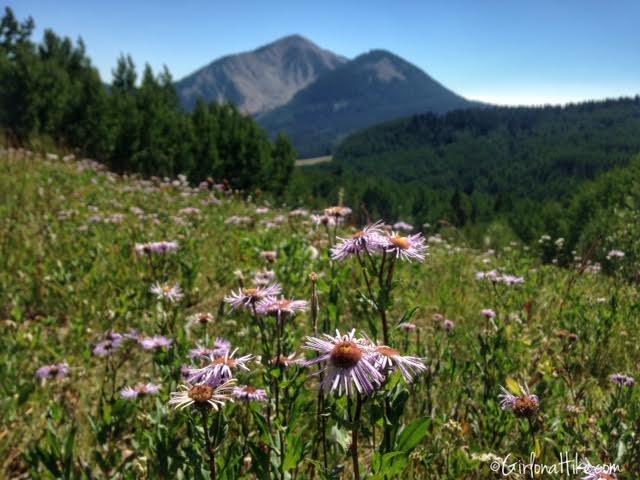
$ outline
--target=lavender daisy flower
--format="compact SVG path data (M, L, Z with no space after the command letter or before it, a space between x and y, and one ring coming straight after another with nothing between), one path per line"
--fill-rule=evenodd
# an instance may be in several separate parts
M191 349L189 355L192 360L196 360L201 359L212 357L223 357L231 351L231 343L228 341L223 339L217 338L215 342L214 348L208 348L199 345L196 349Z
M331 249L331 259L339 261L343 261L351 257L367 250L371 253L381 250L386 244L386 240L383 236L381 228L382 222L378 221L372 225L366 226L363 230L356 233L349 239L337 237L342 242Z
M448 319L445 319L443 323L443 329L448 333L452 331L455 327L455 323L452 321Z
M581 480L617 480L617 476L612 472L614 466L608 465L601 465L595 466L591 464L589 460L585 458L578 467L585 473Z
M163 348L168 348L173 344L173 340L168 338L164 336L153 336L151 337L142 337L138 339L138 342L143 349L148 350L153 350Z
M620 373L615 374L611 375L610 379L612 383L613 383L619 387L633 387L636 382L634 378Z
M134 400L140 397L157 394L160 390L160 386L150 383L145 384L140 384L134 387L126 387L120 391L121 397L128 400Z
M101 341L94 347L93 352L94 355L100 357L106 357L111 355L120 348L125 338L123 335L116 333L110 332L105 335L105 339Z
M281 294L281 288L277 283L266 287L243 288L235 292L232 291L231 295L225 297L224 302L231 305L233 309L238 309L249 308L261 301L273 298Z
M616 259L620 259L624 258L625 254L622 250L610 250L606 256L606 259L609 260Z
M158 300L166 300L171 303L175 303L181 300L184 296L178 283L172 286L168 284L162 284L156 283L151 287L150 292L155 295Z
M256 273L254 277L254 283L258 286L266 286L270 283L275 279L275 272L272 270L267 270L265 271L261 271Z
M321 386L325 392L332 392L337 390L339 397L345 392L350 397L356 392L368 395L372 394L383 382L384 378L376 368L374 364L373 348L368 341L355 338L355 328L349 333L342 336L337 329L335 337L325 334L323 339L314 337L307 337L303 348L316 351L319 355L314 359L303 363L306 367L319 363L326 364L317 374L321 372L327 372L322 382Z
M46 365L41 367L37 370L35 374L36 378L41 380L50 379L56 379L60 380L68 376L70 370L68 364L65 362L60 364Z
M257 389L251 386L239 386L233 389L233 398L238 400L251 401L267 402L268 398L265 389Z
M219 357L208 356L209 364L201 368L193 368L188 381L193 384L205 384L214 385L232 378L234 370L241 369L245 371L250 371L246 364L252 359L252 355L246 355L238 358L234 358L237 348L231 352Z
M187 325L191 327L198 326L205 326L214 323L214 318L212 314L205 312L199 312L189 316L187 319Z
M401 236L397 234L393 234L386 238L387 243L385 247L386 252L389 253L402 260L423 262L427 253L427 245L424 244L425 240L421 233L408 236Z
M269 315L282 317L286 315L294 316L298 312L307 310L308 306L308 302L304 300L291 300L282 298L278 300L271 298L273 299L266 299L259 303L256 308L259 315L265 316Z
M417 327L416 325L412 323L405 322L398 325L399 329L406 333L413 333L417 331Z
M508 391L505 387L501 386L502 394L498 395L503 411L512 411L515 416L522 418L530 418L535 416L539 407L539 400L537 396L530 394L526 387L518 386L523 395L517 396Z
M521 285L524 284L524 278L522 277L515 276L513 275L505 274L500 277L500 281L505 284L509 286L517 285Z
M331 216L325 215L311 215L311 219L315 225L323 225L329 228L332 228L336 226L337 222L336 218Z
M393 225L393 229L397 231L400 230L409 232L414 230L414 226L403 221L398 221Z
M421 359L416 357L402 356L394 349L383 345L374 347L374 358L375 364L379 371L395 370L397 368L401 373L404 379L408 383L412 383L414 376L426 370L426 367Z
M234 388L236 383L236 379L230 379L225 382L217 386L201 385L181 385L179 391L170 393L169 405L177 409L182 409L191 406L195 406L199 408L213 408L216 412L228 401L233 401L232 397Z
M492 319L496 317L496 313L494 310L490 309L483 309L481 310L481 314L484 318L488 319Z
M178 250L178 243L174 241L158 241L160 242L140 243L136 243L135 248L136 254L149 256L150 255L162 255L175 252Z

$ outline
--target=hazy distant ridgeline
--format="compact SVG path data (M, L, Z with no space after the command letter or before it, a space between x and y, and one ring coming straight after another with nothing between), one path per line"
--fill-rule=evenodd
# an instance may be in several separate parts
M640 152L640 96L636 98L586 103L564 107L524 108L492 108L461 110L442 115L420 115L376 126L354 134L342 142L331 163L312 166L296 171L293 184L289 190L292 197L311 199L319 205L335 202L343 191L347 204L361 206L371 217L409 218L418 224L443 220L458 227L474 227L480 231L493 221L504 220L522 239L531 240L548 229L561 230L560 223L571 221L563 207L580 189L583 184L614 168L627 165L632 157Z
M255 115L259 123L273 135L284 133L291 139L300 156L307 157L328 154L348 134L371 125L417 113L437 112L442 113L458 108L469 108L480 104L468 101L447 89L418 68L390 52L375 50L350 60L321 48L299 35L293 35L264 46L254 51L224 57L178 81L176 87L182 106L190 111L199 97L208 102L233 102L241 111Z

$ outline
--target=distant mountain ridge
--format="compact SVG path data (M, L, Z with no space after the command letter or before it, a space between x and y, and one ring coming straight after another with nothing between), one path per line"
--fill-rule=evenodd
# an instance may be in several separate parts
M467 100L441 85L420 69L390 52L382 50L372 50L325 74L296 94L289 103L257 117L258 123L272 133L283 131L292 139L294 145L303 156L312 156L331 152L342 138L355 131L383 122L419 113L445 113L454 109L467 108L480 105Z
M291 35L249 52L227 56L215 61L177 82L176 87L180 101L185 108L192 109L199 97L208 102L232 102L243 112L251 114L272 135L284 133L291 138L294 146L301 156L313 156L331 153L342 138L358 130L382 122L421 113L443 113L457 109L479 106L479 103L469 101L443 86L420 69L396 55L384 50L373 50L351 60L321 48L300 35Z
M300 35L290 35L252 51L223 57L198 70L177 82L176 87L180 101L185 108L192 109L199 97L208 102L214 101L219 102L228 101L234 103L241 111L251 114L263 113L285 104L300 90L313 82L321 75L345 63L347 59L319 47Z

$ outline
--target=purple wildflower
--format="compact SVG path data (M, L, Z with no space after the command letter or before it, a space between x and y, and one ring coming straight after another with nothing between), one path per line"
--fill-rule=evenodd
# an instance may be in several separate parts
M250 371L246 365L252 358L252 355L246 355L238 358L234 358L237 348L231 352L219 357L208 356L209 364L201 368L192 368L191 375L188 379L189 383L198 384L216 385L223 381L231 379L233 375L233 370L240 369Z
M276 296L281 294L281 288L277 283L272 285L264 287L248 288L244 288L232 293L224 298L224 302L230 304L233 309L247 309L264 300L273 300Z
M384 381L382 374L376 369L372 346L367 340L355 338L355 328L349 333L342 336L337 329L335 338L324 333L324 338L307 337L303 348L318 351L318 357L303 364L307 367L322 362L326 365L317 373L326 372L326 376L323 380L321 386L325 392L332 392L337 390L339 396L345 393L350 396L357 392L368 395L372 394Z
M138 342L143 349L148 350L152 350L164 348L168 348L173 344L173 340L168 338L164 336L156 335L158 336L144 337L138 338Z
M386 245L386 241L384 237L381 228L382 222L380 221L368 226L366 226L363 230L356 233L349 239L337 237L342 242L331 249L331 257L333 260L342 261L366 251L371 253L379 251Z
M48 365L43 366L38 369L35 374L36 378L43 380L46 379L57 379L59 380L64 378L68 375L70 370L68 365L65 361L64 363Z
M162 284L156 283L151 287L150 292L155 295L157 299L162 300L166 300L171 303L175 303L181 300L184 296L178 283L172 286L168 284Z
M251 386L236 386L233 391L233 398L239 400L252 401L267 402L268 398L265 389L257 389Z
M150 383L145 384L140 384L134 387L126 387L120 391L121 397L128 400L134 400L140 397L157 394L160 390L160 386Z
M385 248L386 252L389 253L402 260L423 262L427 253L427 245L424 244L425 240L421 233L408 236L401 236L397 234L393 234L386 238L387 242Z

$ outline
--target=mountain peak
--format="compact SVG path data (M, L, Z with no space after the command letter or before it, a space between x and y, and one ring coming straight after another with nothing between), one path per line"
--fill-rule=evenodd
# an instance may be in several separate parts
M256 114L271 110L288 102L297 92L311 84L321 75L345 63L348 59L323 49L299 34L286 36L252 51L224 57L215 61L177 82L176 87L182 104L187 108L193 108L198 98L202 98L206 102L233 102L245 113Z

